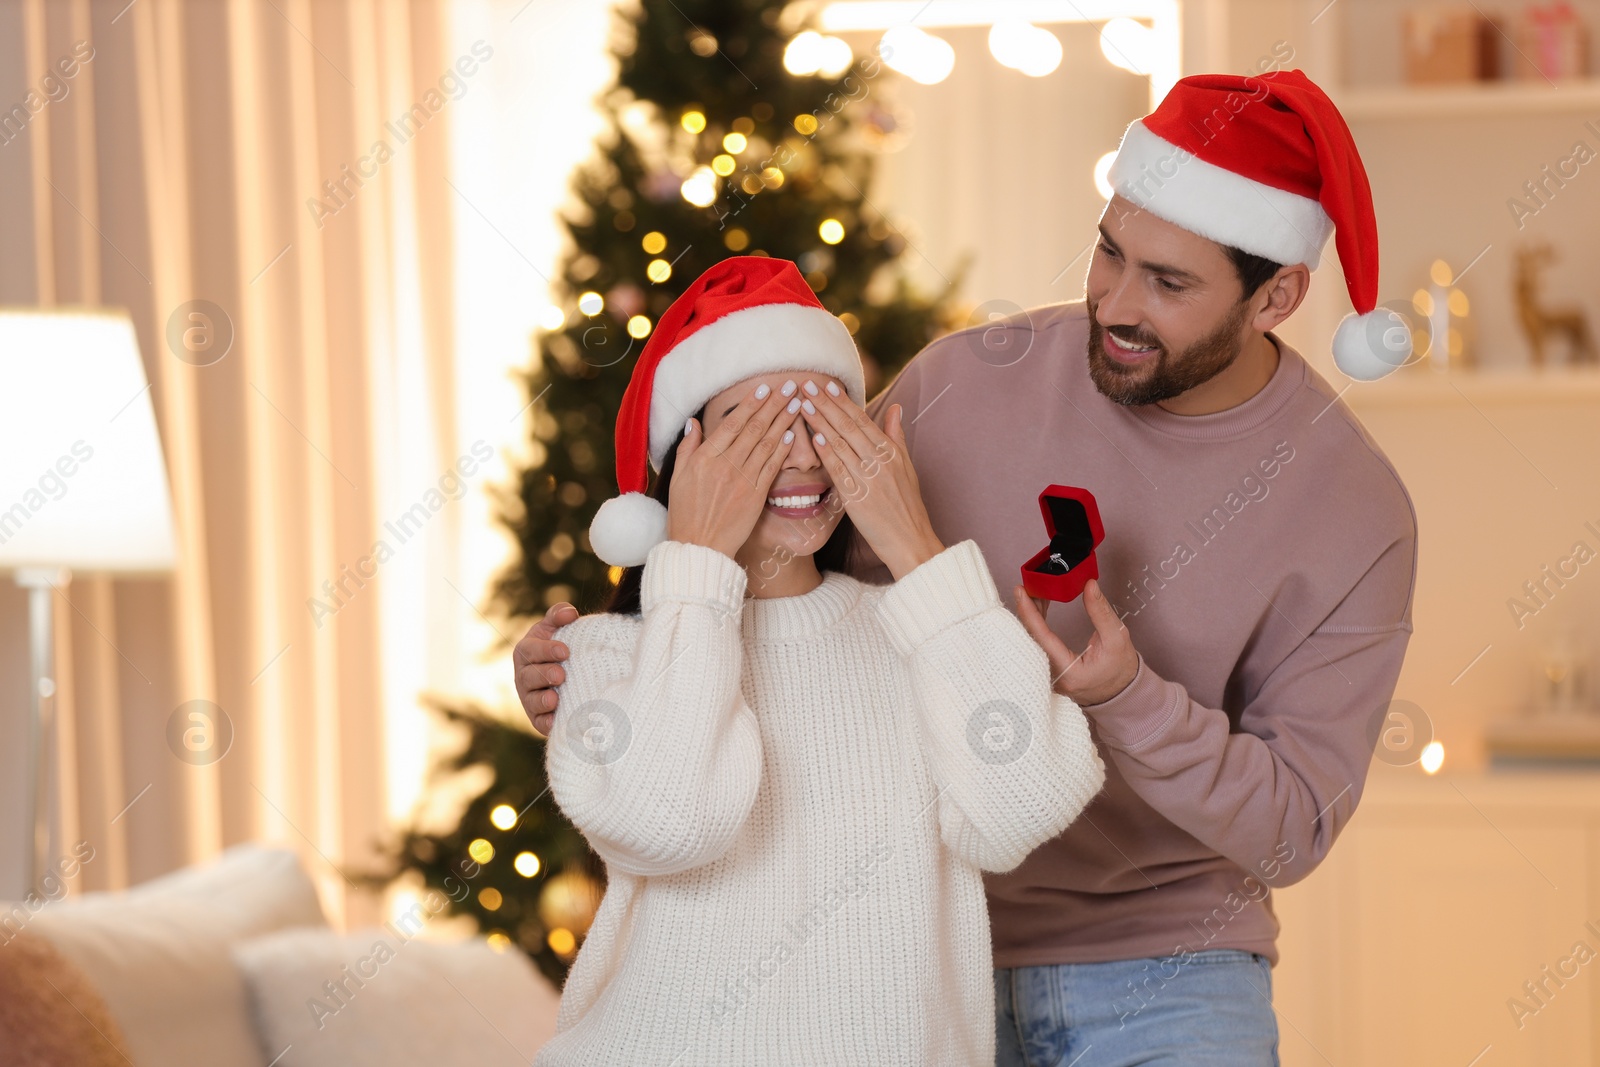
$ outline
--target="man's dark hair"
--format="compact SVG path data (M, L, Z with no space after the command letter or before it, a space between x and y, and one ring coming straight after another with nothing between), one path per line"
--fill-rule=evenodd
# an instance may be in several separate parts
M1232 262L1240 279L1243 289L1243 299L1247 299L1254 294L1281 269L1282 265L1271 260L1245 251L1236 247L1224 245L1224 250Z

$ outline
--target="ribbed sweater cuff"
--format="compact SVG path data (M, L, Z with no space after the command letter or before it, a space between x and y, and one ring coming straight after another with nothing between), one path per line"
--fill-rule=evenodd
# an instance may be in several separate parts
M999 596L984 558L975 540L969 539L949 547L916 567L890 586L878 601L878 611L891 638L902 654L909 655L922 643L950 626L990 608L1000 606Z
M1103 740L1120 749L1131 752L1146 744L1176 719L1176 709L1169 685L1151 670L1141 654L1135 677L1121 692L1101 703L1082 705L1082 710L1096 722Z
M719 551L702 545L665 540L652 547L645 561L640 594L642 612L647 612L661 599L703 603L730 613L738 613L742 607L748 579L743 567L735 560Z

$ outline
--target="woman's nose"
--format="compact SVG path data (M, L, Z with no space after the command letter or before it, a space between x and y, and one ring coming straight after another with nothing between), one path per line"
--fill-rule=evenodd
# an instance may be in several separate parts
M810 431L802 414L797 413L789 429L794 435L788 447L789 451L783 466L787 469L797 469L804 470L820 468L822 464L811 439Z

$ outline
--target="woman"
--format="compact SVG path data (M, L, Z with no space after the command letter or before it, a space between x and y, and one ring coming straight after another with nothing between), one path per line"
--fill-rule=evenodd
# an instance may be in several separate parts
M1006 871L1070 823L1100 788L1105 774L1079 707L1053 690L1046 656L1002 603L975 541L944 547L931 529L894 406L882 431L861 411L862 373L853 342L788 261L739 256L712 267L663 316L637 364L617 424L620 497L603 505L589 536L600 557L625 568L608 612L581 617L556 634L571 649L546 759L553 796L607 865L608 888L564 989L556 1033L536 1065L793 1063L970 1065L994 1060L994 1003L988 922L980 870ZM896 579L891 586L865 586L841 570L852 522ZM651 496L642 493L646 455L659 473Z

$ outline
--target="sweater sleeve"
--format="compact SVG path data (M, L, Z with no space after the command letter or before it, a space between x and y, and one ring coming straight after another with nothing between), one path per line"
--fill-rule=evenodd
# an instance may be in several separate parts
M555 723L546 751L550 788L559 805L606 862L627 873L646 876L676 873L713 861L725 853L750 814L760 781L762 754L758 724L740 689L743 654L741 616L747 575L736 561L706 546L665 540L651 549L644 565L640 617L628 633L607 622L632 622L615 616L588 616L561 628L555 636L570 645Z
M1016 867L1034 848L1062 832L1102 787L1105 772L1082 710L1068 697L1053 692L1048 659L1017 618L1003 607L977 542L968 539L950 547L903 576L882 594L877 609L891 639L908 663L919 735L939 790L937 799L941 838L961 859L985 871L1002 872Z
M1410 605L1415 573L1415 537L1393 543L1331 614L1310 635L1305 634L1244 703L1235 732L1226 711L1200 705L1180 684L1161 678L1142 657L1135 677L1119 695L1084 709L1094 719L1111 758L1136 793L1171 822L1247 870L1275 870L1273 885L1280 888L1305 878L1324 857L1356 808L1372 757L1378 723L1394 692L1411 631Z

